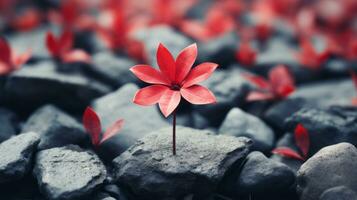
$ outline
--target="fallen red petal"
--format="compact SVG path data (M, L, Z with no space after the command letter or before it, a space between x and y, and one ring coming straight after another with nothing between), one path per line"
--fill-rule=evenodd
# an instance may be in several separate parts
M286 147L279 147L273 150L272 151L273 154L278 154L285 157L290 158L296 159L299 160L304 161L304 158L299 155L298 153L291 149Z
M303 154L305 158L307 157L309 150L310 145L310 141L308 132L305 127L301 124L299 123L296 127L294 133L295 140L296 144L299 148Z

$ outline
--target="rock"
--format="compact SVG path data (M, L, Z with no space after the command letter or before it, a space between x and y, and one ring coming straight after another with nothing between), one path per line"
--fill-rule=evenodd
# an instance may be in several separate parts
M129 70L129 68L135 65L135 62L127 58L123 57L119 57L110 52L103 51L97 53L93 55L92 60L93 58L93 65L92 65L86 69L91 72L95 77L104 82L111 85L115 86L115 87L123 85L123 84L137 81L133 74Z
M246 161L243 167L239 177L237 181L237 185L236 187L238 192L248 194L257 194L261 193L268 194L273 192L277 192L286 190L294 184L295 179L295 175L293 171L285 165L281 163L271 160L266 157L260 152L255 151L251 153L247 156Z
M337 200L335 199L342 200L356 200L357 198L357 194L352 190L344 186L337 186L339 187L334 187L324 191L321 195L319 199L320 200Z
M180 51L192 43L188 38L172 29L171 27L164 25L154 26L149 28L141 29L134 33L133 37L137 40L143 42L148 61L151 65L157 67L156 58L156 54L159 43L164 44L170 51L175 58Z
M272 106L265 112L263 117L265 121L266 121L275 128L282 130L284 129L284 123L286 119L302 108L307 105L306 100L303 98L289 98L287 99L279 102Z
M248 138L241 137L237 138L229 136L219 135L218 136L212 135L207 131L196 130L179 126L177 130L177 156L172 156L172 141L171 128L165 128L148 135L141 139L130 148L119 156L113 160L114 169L114 173L118 183L127 187L140 199L154 199L177 198L185 196L194 193L208 196L210 192L213 193L217 188L221 181L239 166L248 153L251 142Z
M50 148L63 146L69 144L79 144L83 143L88 139L88 135L84 131L81 124L80 124L73 118L67 114L55 107L51 105L45 105L34 112L29 118L25 124L23 128L23 132L33 131L39 134L41 138L38 148L41 150Z
M106 171L105 167L98 157L93 153L83 150L77 146L71 145L73 146L68 146L49 149L41 151L37 153L35 165L33 173L37 180L42 193L48 198L55 200L79 199L88 195L95 189L102 184L106 177Z
M4 141L4 140L8 139L12 136L16 134L17 129L18 127L16 114L11 111L5 108L0 108L0 142Z
M314 200L318 199L321 194L327 189L334 187L343 185L350 188L355 192L357 192L357 177L355 170L357 167L357 150L352 144L346 143L341 143L329 146L322 149L304 163L299 170L297 174L297 190L301 197L300 200Z
M136 142L136 140L141 138L152 131L168 125L162 118L160 113L154 106L144 107L133 104L132 100L136 92L139 88L133 84L126 84L114 92L95 100L92 104L92 106L101 118L102 126L105 129L112 125L116 120L120 118L124 119L124 126L120 133L101 145L101 149L104 151L103 156L111 160L127 149Z
M109 88L93 80L86 78L82 75L61 73L56 70L56 66L51 62L42 62L32 66L26 66L15 72L10 75L7 80L4 87L8 104L9 104L21 111L24 109L30 110L46 103L53 103L61 107L69 110L82 111L84 106L88 105L91 100L99 96L101 96L110 91ZM21 102L17 100L21 98Z
M9 139L5 141L0 144L0 183L9 182L13 181L18 180L24 177L30 169L32 162L32 156L36 150L36 147L40 140L38 134L33 132L29 132L31 133L26 133L20 134Z
M353 107L343 107L335 106L328 109L310 108L304 108L300 110L290 117L286 119L285 128L292 133L298 123L303 124L305 128L309 131L310 143L310 149L309 154L312 155L316 152L323 147L334 144L342 142L349 142L357 146L357 136L356 132L357 128L357 124L355 123L357 120L357 108Z
M273 131L262 121L258 118L245 112L238 108L234 108L229 111L226 117L219 129L218 133L225 135L230 135L238 137L243 136L247 137L253 140L253 144L252 149L267 152L273 148L275 136Z
M111 185L106 185L104 188L104 190L112 196L116 198L116 199L123 200L127 200L127 198L121 188L120 189L117 185L113 184L109 184Z
M203 42L198 45L200 52L199 50L198 60L201 62L208 62L206 61L214 62L218 64L222 67L226 66L231 63L235 61L235 53L237 48L238 42L238 38L236 34L237 33L230 32L228 33L223 35L215 38L206 42Z
M199 105L194 107L200 114L208 119L211 126L219 126L222 122L227 113L231 108L236 107L243 104L245 98L248 92L250 87L247 81L242 75L242 70L234 69L229 70L218 70L207 80L202 84L211 90L215 95L217 99L217 103L209 105Z

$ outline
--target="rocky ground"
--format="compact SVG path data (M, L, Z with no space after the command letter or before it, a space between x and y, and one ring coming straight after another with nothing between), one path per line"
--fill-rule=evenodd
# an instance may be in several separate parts
M295 56L300 47L298 41L301 33L290 27L289 23L277 20L273 25L273 32L263 41L259 38L250 39L258 51L252 64L248 66L235 58L239 45L243 43L244 37L235 30L229 30L207 40L201 40L170 23L161 23L147 26L135 32L133 37L143 45L146 58L140 60L126 52L113 52L94 36L94 31L77 31L75 45L89 52L92 62L62 63L50 56L43 42L48 29L58 33L58 26L45 21L25 32L17 30L5 23L10 19L0 18L0 35L6 37L13 49L20 52L32 48L32 58L19 69L0 75L0 200L217 200L357 200L357 108L352 103L356 90L349 73L356 68L357 50L354 57L346 57L336 53L331 55L316 69L312 69ZM211 105L191 105L185 101L180 104L177 117L177 156L172 155L171 118L164 118L156 106L144 107L134 104L132 100L137 90L143 86L128 69L132 66L142 62L156 66L156 48L161 41L176 56L179 51L191 43L198 42L198 62L217 62L220 68L203 84L215 94L218 103ZM252 102L246 100L249 93L258 88L244 77L247 72L267 77L269 70L279 64L285 64L295 79L296 91L285 98ZM96 148L91 144L90 137L83 127L81 119L86 106L91 106L101 118L102 128L106 129L119 118L124 119L125 125L119 133ZM271 153L276 148L287 147L301 153L294 134L295 127L301 123L308 131L310 144L306 155L299 159ZM185 15L189 18L204 19L206 12L217 1L202 1L189 9ZM31 3L44 11L60 7L61 1L30 1ZM330 44L317 34L312 42L316 49L322 49ZM254 25L249 12L239 15L246 24ZM343 24L343 30L351 31L353 25ZM355 14L346 21L357 21ZM316 22L326 25L320 17ZM237 27L238 32L244 28Z

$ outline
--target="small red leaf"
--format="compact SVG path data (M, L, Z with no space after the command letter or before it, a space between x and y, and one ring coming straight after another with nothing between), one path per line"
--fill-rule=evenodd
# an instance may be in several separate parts
M306 159L307 157L310 145L309 135L307 130L306 129L302 124L298 124L295 129L294 134L296 144L299 148L303 154Z
M298 153L291 149L286 147L279 147L273 150L272 151L273 154L278 154L285 157L290 158L296 159L299 160L304 161L305 159L298 154Z
M246 73L242 74L245 79L246 79L257 86L260 89L266 90L270 90L271 89L271 85L270 84L265 78L258 76Z
M236 54L236 59L242 64L246 66L251 66L255 63L256 57L257 54L255 50L251 48L250 44L248 42L244 42L240 45L239 49Z
M11 49L8 42L7 41L4 37L0 37L0 61L1 61L5 63L10 63L11 59Z
M59 48L55 37L52 32L47 32L46 35L46 46L48 50L53 57L57 57L61 56L59 54Z
M176 109L180 102L181 98L180 92L179 91L171 90L167 90L162 96L159 101L159 107L164 116L167 117Z
M78 49L73 49L75 50L71 50L62 54L61 58L63 63L72 63L76 62L89 63L91 62L91 56L89 54L82 50Z
M120 119L116 121L113 125L109 127L103 135L102 140L101 138L100 144L104 142L118 133L119 133L119 132L122 128L124 124L124 120L122 119Z
M273 92L280 98L285 98L295 91L295 87L294 80L288 69L283 65L279 65L270 70L269 74L269 78L272 88Z
M88 107L87 107L84 113L83 118L83 123L84 127L89 134L90 134L92 140L92 144L95 146L98 146L99 144L99 140L101 132L101 123L99 118L95 111L92 108Z
M211 91L204 87L199 85L193 85L193 86L186 88L182 88L180 91L181 95L189 102L193 104L201 105L206 104L211 104L216 102L216 99L214 95Z
M13 56L12 60L13 66L14 64L14 69L18 69L30 59L32 55L32 51L30 50L22 54Z
M274 99L274 95L268 92L252 91L247 95L246 100L247 101L249 102L254 101L259 101L270 100Z
M210 76L218 66L217 64L208 62L200 64L192 69L187 76L183 82L183 88L186 88L199 83L209 78Z

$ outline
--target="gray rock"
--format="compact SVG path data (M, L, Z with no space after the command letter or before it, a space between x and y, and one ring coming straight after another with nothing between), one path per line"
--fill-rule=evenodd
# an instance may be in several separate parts
M116 198L116 199L123 200L127 200L127 198L121 188L120 189L117 185L113 184L109 184L111 185L107 185L104 187L104 191L108 193L112 196Z
M58 72L53 62L42 62L33 66L26 66L15 72L10 75L5 83L4 90L8 104L12 104L20 110L25 109L30 110L46 103L53 103L66 109L79 111L93 99L109 92L109 88L95 81L78 74L67 74ZM21 102L17 100L21 98Z
M357 193L352 190L344 186L337 186L339 187L334 187L326 190L322 193L319 199L320 200L357 200Z
M266 157L260 152L252 152L247 156L246 161L243 167L239 177L237 181L237 191L248 194L250 193L254 194L263 192L266 194L279 191L280 190L284 191L285 190L292 186L295 180L295 175L293 171L285 165L281 163L271 160Z
M135 62L127 58L123 57L119 57L110 52L103 51L93 55L93 65L89 66L87 69L91 72L98 78L104 82L114 86L120 86L126 83L137 81L135 77L129 70L129 68L135 65Z
M39 150L63 146L69 144L79 144L83 143L88 139L88 135L84 131L81 124L77 122L74 118L55 107L51 105L45 105L34 112L29 118L25 124L23 128L23 132L33 131L39 134L41 138L41 140L38 146Z
M357 167L357 150L352 144L346 143L341 143L329 146L322 149L304 163L299 170L297 176L297 190L301 197L300 200L314 200L318 199L321 194L327 189L334 187L343 185L350 188L355 192L357 192L357 175L355 171Z
M209 132L182 127L178 127L177 132L177 156L172 156L172 141L171 128L166 128L158 130L143 138L122 154L113 160L115 175L118 182L130 188L133 193L140 199L153 199L176 198L185 196L194 193L208 195L216 190L218 185L225 177L230 175L231 171L241 164L243 160L248 153L251 142L248 138L241 137L237 138L229 136L217 135L209 135Z
M300 110L290 117L286 119L285 127L289 132L293 132L295 128L298 123L302 123L309 132L310 140L310 149L309 154L312 155L313 154L323 147L334 144L342 142L349 142L357 146L357 133L356 135L357 125L356 123L357 119L357 108L353 107L339 107L331 107L327 109L311 108L304 108Z
M0 142L1 142L7 139L16 134L16 131L18 127L17 118L15 114L11 111L7 109L3 108L0 108Z
M163 119L158 110L154 106L142 107L144 106L135 105L132 100L136 92L139 88L133 84L127 84L114 92L97 99L93 102L92 106L101 118L102 126L105 129L112 125L116 120L120 118L124 119L124 126L120 133L113 137L107 142L102 144L101 149L105 152L105 156L111 160L127 149L136 142L136 140L141 138L150 132L157 129L168 125Z
M238 108L234 108L229 111L226 117L219 129L218 133L225 135L230 135L238 137L243 136L250 138L253 142L253 146L252 149L267 152L273 148L275 136L273 131L262 121L258 118L245 112Z
M188 38L172 29L171 27L164 25L158 25L160 26L155 26L148 28L142 29L136 32L133 36L136 39L143 42L148 61L153 66L157 66L156 61L156 54L159 43L163 44L167 47L174 57L176 57L180 51L192 43Z
M77 146L72 145L63 147L44 150L37 153L35 165L33 173L37 180L41 191L47 198L55 200L59 199L63 200L72 199L79 199L88 195L95 189L102 184L106 177L106 171L105 167L98 157L93 153L81 149Z
M36 149L37 144L39 143L40 139L37 133L32 132L20 134L9 139L5 141L0 144L0 183L15 181L24 177L30 169L32 161L32 157Z
M209 121L212 126L219 126L222 122L228 111L232 108L243 104L245 98L249 90L250 86L248 82L242 75L242 71L237 69L233 69L229 70L218 70L213 73L211 77L202 84L211 90L215 95L217 99L217 103L209 105L201 105L194 107L201 115L206 117Z

